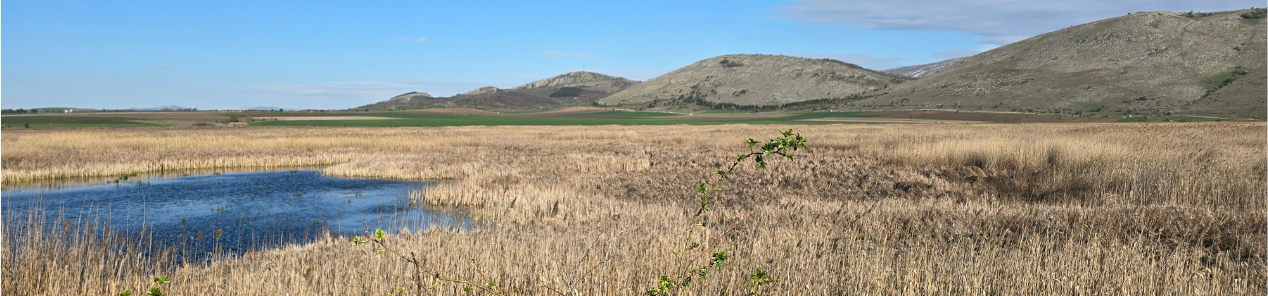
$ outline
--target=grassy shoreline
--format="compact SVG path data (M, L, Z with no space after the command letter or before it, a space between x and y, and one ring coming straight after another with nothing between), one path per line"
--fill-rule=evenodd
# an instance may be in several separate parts
M811 140L799 163L776 162L769 171L742 168L709 218L711 226L702 234L711 249L732 251L737 259L716 277L701 283L702 294L741 294L746 271L761 267L775 279L767 294L975 294L986 293L1095 294L1263 294L1265 290L1265 136L1263 123L1193 123L1183 124L853 125L788 126L770 125L678 126L359 128L259 128L235 130L46 130L3 133L4 180L82 174L119 174L156 167L272 165L328 161L327 175L406 179L453 178L452 182L412 194L415 199L428 205L460 207L494 227L467 232L438 228L394 234L390 240L437 268L538 294L575 289L582 294L642 294L669 265L671 244L681 239L694 199L691 187L742 150L742 139L775 137L774 130L793 128ZM349 247L340 237L315 243L255 252L202 265L174 266L173 282L164 286L170 294L382 294L402 285L412 294L407 266L395 260L375 260L372 248ZM93 243L41 250L60 264L31 266L33 242L5 240L4 291L16 294L117 294L122 287L140 291L154 272L137 263L127 275L102 271L102 262L121 258L93 255ZM441 286L440 294L463 294L457 286ZM611 255L611 261L597 265L599 254ZM77 279L87 269L88 281Z

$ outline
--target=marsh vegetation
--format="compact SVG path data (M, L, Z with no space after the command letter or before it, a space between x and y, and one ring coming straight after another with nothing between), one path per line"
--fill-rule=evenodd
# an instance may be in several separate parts
M794 127L809 140L797 163L772 162L768 170L738 167L731 177L747 181L720 193L703 218L710 222L695 234L711 248L733 254L720 272L697 284L695 295L746 294L749 271L759 268L775 280L762 288L769 294L1264 294L1266 280L1265 127L1263 123L1151 123L1143 124L893 125L826 125ZM725 126L477 127L413 128L261 128L242 130L7 130L3 135L4 184L60 177L105 176L183 168L256 167L331 164L323 173L334 176L447 181L410 194L417 203L464 208L482 227L413 229L388 235L396 248L417 253L419 261L456 277L495 282L532 294L643 294L672 263L674 244L682 241L682 226L692 224L698 203L693 187L748 148L741 144L747 138L762 138L788 126L729 125ZM414 293L411 266L398 260L375 260L373 249L349 247L346 237L325 237L315 242L222 257L203 264L180 263L163 256L138 256L128 249L145 245L104 239L78 221L54 224L34 220L5 222L3 289L6 294L110 294L147 289L155 276L171 276L163 291L176 295L294 294L353 294ZM439 285L436 294L464 294L459 286Z
M65 184L33 184L41 186L4 188L3 215L12 220L21 220L23 215L45 213L50 223L91 219L97 227L137 233L143 228L152 229L145 236L135 235L129 239L143 239L158 249L175 248L192 261L197 261L208 253L218 252L239 253L250 250L271 248L278 245L308 242L329 232L348 236L379 228L395 232L405 225L425 225L433 223L461 227L460 214L443 212L416 205L410 200L410 191L426 187L430 183L395 180L355 179L324 176L316 170L279 170L229 173L216 173L165 178L122 176L112 181L94 181L72 180Z

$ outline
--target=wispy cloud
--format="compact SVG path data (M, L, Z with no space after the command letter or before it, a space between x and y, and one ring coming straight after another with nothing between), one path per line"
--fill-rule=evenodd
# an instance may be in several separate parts
M1140 11L1221 11L1263 6L1263 0L1232 0L1216 1L1194 0L1130 0L1114 1L1092 0L1048 0L1042 1L990 0L795 0L796 4L778 8L781 17L804 23L833 24L843 24L866 29L877 29L962 32L982 36L981 42L1002 45L1066 27Z
M174 66L175 65L159 65L152 68L146 71L146 73L151 73L155 71L162 70L170 68Z
M603 59L603 57L581 52L563 52L555 50L551 50L549 51L542 52L538 54L542 56L555 57L571 57L582 58L599 59Z
M850 63L856 64L865 68L872 69L885 69L897 66L898 58L880 58L862 54L838 54L816 53L802 53L798 54L791 54L794 56L816 59L828 58Z

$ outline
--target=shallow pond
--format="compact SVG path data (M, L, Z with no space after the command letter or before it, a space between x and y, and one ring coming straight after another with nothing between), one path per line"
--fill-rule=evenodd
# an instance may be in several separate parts
M90 223L135 233L143 227L149 230L145 236L159 246L193 248L192 255L221 250L235 253L250 249L266 248L285 243L297 243L316 239L326 232L335 232L344 235L361 234L379 227L392 233L404 227L414 230L433 224L464 228L467 221L457 214L430 210L424 207L410 205L409 191L433 185L425 182L341 178L322 175L319 170L273 171L220 173L168 178L140 178L83 184L7 188L2 191L3 199L2 208L8 222L35 209L51 215L50 222L81 221L91 218Z

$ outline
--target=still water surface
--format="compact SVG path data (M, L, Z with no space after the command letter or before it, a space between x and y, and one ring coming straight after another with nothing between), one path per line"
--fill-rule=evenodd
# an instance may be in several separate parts
M419 206L410 206L409 191L433 185L425 182L340 178L321 175L319 170L289 170L211 174L166 178L147 178L55 186L6 188L1 192L3 212L8 218L38 209L61 217L48 219L80 221L90 217L95 224L132 232L143 227L153 231L145 236L157 245L193 248L196 254L218 249L236 253L247 249L272 247L284 243L298 243L313 240L328 231L345 235L361 234L379 227L392 233L403 227L414 230L433 224L463 228L469 222L456 213L435 211Z

